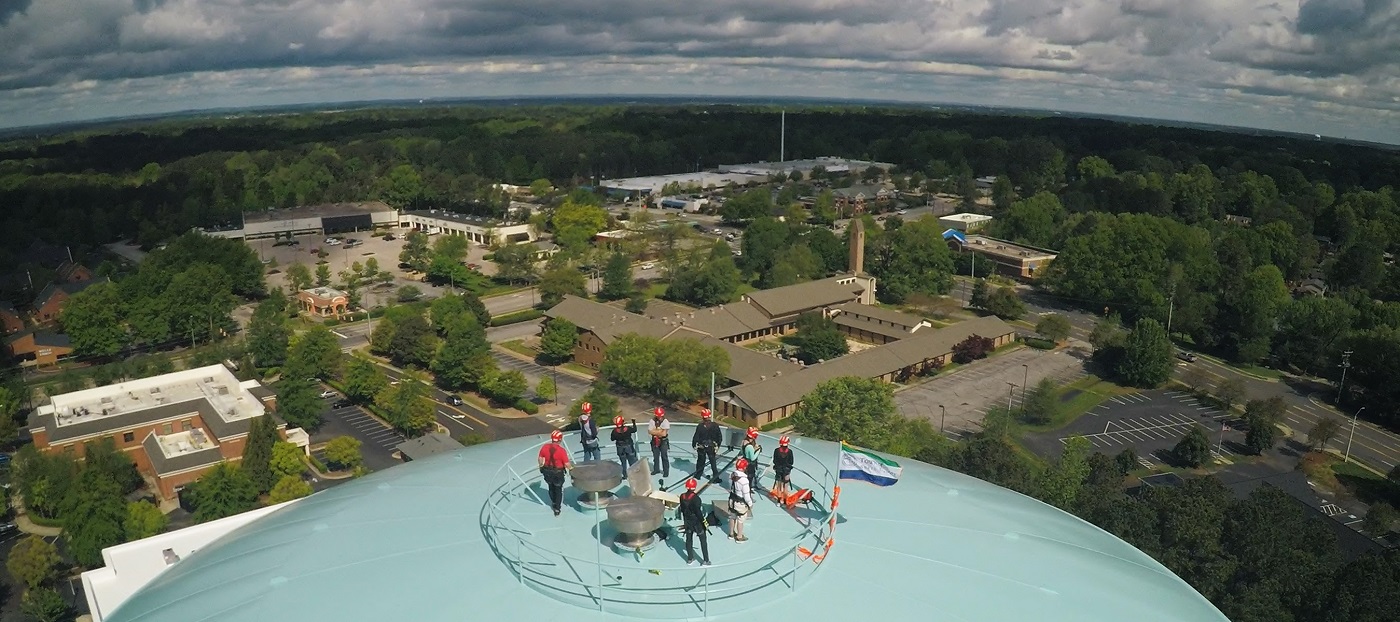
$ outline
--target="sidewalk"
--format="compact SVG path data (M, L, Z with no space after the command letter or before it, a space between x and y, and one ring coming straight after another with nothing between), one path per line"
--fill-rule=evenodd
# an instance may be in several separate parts
M25 510L22 499L17 493L11 498L11 505L16 513L14 521L17 528L22 532L35 535L44 536L59 536L62 532L62 528L42 526L33 523L28 516Z

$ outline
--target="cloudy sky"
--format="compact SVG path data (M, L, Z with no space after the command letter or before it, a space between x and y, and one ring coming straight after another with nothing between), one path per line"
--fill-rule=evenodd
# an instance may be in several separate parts
M796 96L881 99L1038 108L1222 123L1400 143L1400 0L270 0L0 0L0 127L205 108L387 99L553 95L623 95Z

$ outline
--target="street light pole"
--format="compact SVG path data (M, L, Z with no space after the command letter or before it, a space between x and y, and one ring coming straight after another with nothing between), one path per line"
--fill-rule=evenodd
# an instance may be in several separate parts
M1008 399L1008 413L1010 413L1012 409L1012 401L1014 394L1014 389L1018 386L1010 382L1006 382L1009 386Z
M1337 395L1333 403L1340 404L1344 395L1345 379L1347 371L1350 366L1350 358L1352 354L1352 350L1347 350L1342 353L1342 363L1338 366L1342 368L1341 377L1339 382Z
M1353 415L1352 424L1347 446L1345 453L1344 462L1349 462L1349 456L1356 429L1359 413L1365 409L1365 406L1361 406Z
M946 417L946 409L944 405L940 404L939 406L941 411L940 428L940 434L944 433L945 429Z

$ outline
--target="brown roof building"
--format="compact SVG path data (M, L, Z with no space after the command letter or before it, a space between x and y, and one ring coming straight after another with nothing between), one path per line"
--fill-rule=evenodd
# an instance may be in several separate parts
M16 333L6 338L4 342L9 355L23 366L43 366L56 364L58 360L71 354L74 350L67 335L49 330L35 328Z
M716 396L716 409L720 414L740 419L751 425L765 425L792 415L803 397L825 381L841 377L875 378L889 382L911 377L928 369L941 367L951 360L953 346L973 335L991 338L996 348L1011 343L1015 336L1015 330L994 315L958 323L943 329L926 329L883 346L860 351L835 359L803 368L793 373L761 377L758 382L751 382L719 391Z
M24 323L22 318L13 305L8 302L0 301L0 334L7 335L24 330Z
M64 452L82 458L86 444L106 437L134 460L139 471L154 481L162 499L174 499L181 489L221 462L241 460L250 422L275 408L275 397L255 380L239 381L224 365L214 365L54 396L36 410L29 427L36 448L49 453ZM285 423L277 422L279 433L286 435Z
M56 269L56 275L58 280L69 283L78 283L92 280L96 276L93 272L84 266L70 261L66 261Z
M921 329L927 329L932 326L927 320L921 317L880 307L854 303L848 303L834 307L832 319L847 336L860 341L876 344L882 344L909 337Z
M52 284L45 287L36 298L33 304L34 321L41 323L55 322L60 318L62 310L72 296L94 285L107 282L106 278L77 282L67 282Z

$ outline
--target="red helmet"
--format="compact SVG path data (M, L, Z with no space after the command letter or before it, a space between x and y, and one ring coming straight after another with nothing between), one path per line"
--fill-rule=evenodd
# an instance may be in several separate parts
M583 402L581 405L581 409L582 413L586 414L590 414L592 410L592 406L590 402Z
M787 446L789 443L789 437L787 436L782 436L779 440L779 444L782 446Z
M553 430L550 435L551 441L556 442L562 441L563 436L563 432L559 430Z
M697 486L697 481L692 478L687 480L685 487L688 490L692 491L696 490Z
M758 429L755 427L750 427L747 429L746 436L750 439L754 439L758 437L759 433Z
M654 415L657 417L663 417L665 414L665 410L659 406L654 409Z
M710 410L706 408L702 408L701 413L702 418L706 419L710 419L712 415Z
M736 464L737 470L742 471L746 471L749 465L748 459L743 458L739 458Z

